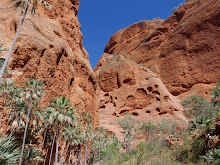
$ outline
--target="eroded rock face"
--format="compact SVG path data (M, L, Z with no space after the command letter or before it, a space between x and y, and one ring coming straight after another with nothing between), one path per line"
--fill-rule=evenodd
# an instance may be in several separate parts
M46 95L43 101L45 105L52 99L58 96L65 95L76 108L78 113L87 112L91 113L97 125L98 117L96 95L97 84L96 83L96 79L89 62L88 54L82 44L82 34L80 31L80 26L77 15L79 4L79 0L46 0L53 7L46 7L39 2L37 8L35 15L31 15L29 11L18 39L12 54L8 69L13 79L15 79L20 84L28 78L35 78L44 82ZM8 49L19 26L22 16L20 8L8 8L10 9L0 10L0 45L1 45ZM13 5L7 0L1 0L0 5L2 7L8 7ZM1 52L1 57L5 57L8 51Z
M120 129L116 119L121 118L127 111L136 118L142 121L148 121L152 120L156 122L164 118L177 121L179 125L186 126L187 120L184 115L180 101L176 96L183 99L193 94L199 94L209 98L210 92L215 86L217 81L220 80L220 31L219 27L220 23L220 2L217 0L193 0L181 5L178 10L165 20L143 21L132 25L115 33L109 41L102 56L99 61L94 70L97 77L99 78L100 91L100 125L122 138L122 134L123 130Z
M122 53L126 54L129 59L134 61L139 64L143 64L150 68L154 73L158 75L171 93L176 96L181 94L180 98L193 93L198 93L208 97L215 84L220 78L220 27L219 29L220 23L220 2L217 0L191 0L184 4L173 14L165 20L144 21L139 23L136 23L115 33L109 41L105 49L104 54L99 61L95 69L97 70L108 64L109 54L117 54Z
M144 65L140 65L126 58L126 55L121 54L119 55L107 55L112 57L108 64L104 66L101 70L97 70L96 73L99 79L100 91L100 104L99 108L100 116L100 126L104 127L109 133L116 134L117 137L123 139L123 131L118 124L117 118L118 119L122 117L127 113L130 114L138 120L147 122L149 121L158 122L165 118L176 121L179 125L179 127L183 128L187 126L187 120L184 115L180 100L175 97L171 94L169 92L159 77Z

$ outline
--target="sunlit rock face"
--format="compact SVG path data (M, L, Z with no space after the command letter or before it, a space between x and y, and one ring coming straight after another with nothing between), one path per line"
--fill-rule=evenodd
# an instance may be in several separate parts
M218 0L192 0L180 6L178 10L165 20L143 21L132 25L115 33L111 38L107 44L104 52L94 70L99 82L100 90L100 103L99 107L100 117L100 125L122 138L122 131L117 123L117 119L125 115L126 111L141 121L159 121L165 118L177 121L179 125L186 126L187 120L184 115L182 106L179 99L183 99L191 95L196 94L202 95L209 99L210 92L215 86L217 81L220 80L220 69L219 65L220 61L220 11L219 13L220 4Z
M189 95L198 93L208 98L210 94L210 90L214 87L216 82L220 79L220 69L219 65L220 61L220 31L219 27L220 23L220 15L219 11L220 3L218 0L191 0L186 3L181 5L178 10L165 20L143 21L132 25L115 33L111 38L107 44L103 55L100 59L95 69L96 71L106 65L110 56L107 54L115 54L124 53L129 59L134 61L139 64L143 64L150 68L163 82L171 94L184 98Z
M174 121L178 123L179 128L187 128L187 120L184 114L183 109L180 103L180 100L171 94L160 79L160 78L144 65L140 65L126 58L122 53L118 55L112 55L110 62L101 69L96 71L97 76L99 79L100 92L99 96L100 100L99 110L100 114L99 117L100 126L104 127L109 134L115 134L118 138L123 139L123 131L118 124L118 120L124 116L128 113L140 121L147 122L151 121L156 123L161 121L163 119L168 119Z

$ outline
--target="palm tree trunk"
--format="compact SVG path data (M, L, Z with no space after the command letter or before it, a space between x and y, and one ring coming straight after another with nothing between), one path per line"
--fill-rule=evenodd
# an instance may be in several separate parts
M22 165L22 160L24 151L25 143L27 132L28 127L29 119L31 108L31 98L30 100L28 110L27 119L24 133L23 142L21 154L21 156L20 160L19 165Z
M17 39L22 27L24 21L27 13L28 7L29 9L30 1L32 0L28 0L26 8L22 19L21 23L17 32L15 36L9 51L5 61L4 62L4 63L1 69L0 76L0 80L2 79L5 69L10 57L12 52Z
M65 162L67 158L67 153L70 145L68 144L65 154Z
M56 131L53 139L53 141L50 155L49 165L51 164L51 160L53 151L53 148L56 136Z
M87 165L87 157L86 159L87 155L86 156L87 152L87 143L85 144L84 153L84 165Z
M69 160L68 161L68 165L70 165L70 161L72 153L73 148L70 152Z
M11 137L12 133L12 125L10 125L10 130L9 128L10 135ZM16 118L14 117L11 122L14 122L12 121ZM6 135L6 132L5 133Z
M66 141L63 141L63 143L61 153L60 160L60 164L62 164L62 157L64 149L64 145L65 147L64 142Z
M58 159L58 155L59 141L59 135L60 131L58 127L57 134L57 138L56 151L55 161L55 165L57 165Z
M99 154L99 159L98 160L102 159L101 158L101 151L100 153L101 149L101 145L99 143L99 152L98 150Z
M3 117L3 113L5 105L6 99L6 93L4 93L4 99L1 113L0 120L0 129L1 127L1 122Z
M6 135L8 127L10 121L10 117L8 117L7 123L4 135Z
M28 147L28 152L27 157L26 164L28 164L29 159L28 161L30 154L30 146L32 142L32 141L31 139L30 144Z
M78 156L77 165L81 165L82 163L82 156L81 145L79 145L79 151Z
M48 152L48 147L47 149L44 161L43 165L45 165ZM38 161L37 165L38 165L39 161Z
M43 146L45 141L47 132L47 127L44 134L44 137L41 148L41 152L43 150Z

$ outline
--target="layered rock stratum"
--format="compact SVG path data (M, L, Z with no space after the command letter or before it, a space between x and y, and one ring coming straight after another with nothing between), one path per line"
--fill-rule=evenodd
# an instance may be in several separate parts
M142 121L159 121L165 118L177 121L181 125L187 123L180 103L182 99L194 94L202 95L209 99L210 93L220 78L220 2L217 0L191 0L186 3L181 5L170 17L165 20L158 19L151 21L146 20L132 25L115 33L108 42L104 52L94 70L99 81L100 89L100 124L110 132L115 133L121 137L122 131L117 122L117 118L120 118L127 112Z
M29 10L20 34L14 48L7 70L9 71L10 75L18 84L22 84L28 78L34 78L43 82L45 87L44 89L46 93L43 103L47 103L54 98L62 95L66 96L77 110L78 115L84 112L89 112L98 124L97 100L96 93L97 87L95 75L90 65L88 54L82 45L83 36L80 30L81 26L78 20L77 14L79 6L79 0L47 0L49 5L44 5L38 0L36 14L31 16L31 7ZM0 44L7 50L0 53L1 58L5 58L11 43L20 24L23 14L21 8L9 7L14 4L7 0L0 0Z

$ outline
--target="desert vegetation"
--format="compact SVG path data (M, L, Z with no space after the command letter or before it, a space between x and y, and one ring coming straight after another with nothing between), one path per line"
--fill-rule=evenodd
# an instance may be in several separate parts
M178 130L176 122L164 119L160 123L149 122L143 123L135 119L128 113L122 118L117 121L124 131L124 139L121 141L114 136L109 136L103 128L93 126L93 119L89 113L84 113L77 117L77 110L72 107L69 101L63 96L52 99L50 103L45 108L41 108L40 103L44 95L43 85L40 81L33 79L26 81L23 86L16 86L15 82L9 79L4 79L0 86L1 92L1 106L0 121L1 133L0 141L1 145L0 150L0 160L1 164L37 164L98 164L165 164L195 164L218 164L220 160L219 150L219 141L214 141L215 137L219 137L219 132L220 84L218 84L211 94L212 100L208 101L199 96L193 96L183 101L183 105L186 109L186 114L190 119L190 127L186 130ZM137 144L135 148L131 147L134 139L136 135L141 135L145 138Z
M103 127L98 127L94 124L92 115L88 113L89 109L79 110L72 106L70 101L64 96L60 95L45 103L44 97L45 93L43 83L35 79L29 79L21 85L16 84L12 79L4 78L0 83L0 164L38 164L42 165L49 164L69 164L85 165L94 164L98 165L125 164L137 165L148 164L158 165L165 164L174 164L178 165L187 164L220 164L220 143L219 139L220 133L220 83L218 83L211 93L211 100L209 101L202 97L197 95L192 96L181 103L185 109L185 114L189 120L189 125L187 129L182 130L174 120L163 119L159 122L150 121L146 122L142 122L137 119L126 111L119 117L117 121L122 130L123 138L119 140L112 132L107 132ZM41 0L11 0L13 7L21 9L23 16L21 23L16 33L15 38L9 51L6 59L0 57L0 67L2 67L0 79L2 79L3 73L7 73L6 66L11 54L20 30L24 21L30 4L32 16L36 13L38 3L41 3L44 7L49 8L53 7L47 1ZM117 63L121 64L129 59L127 55L119 52L118 54L113 53L104 67L102 71L113 66ZM85 71L86 65L81 65L77 68L78 61L73 65L77 75L77 71L83 71L82 75L90 73ZM68 82L70 86L76 78L80 81L89 79L95 87L96 83L91 76L87 75L89 78L80 79L73 76ZM92 92L87 89L92 87L82 83L76 89L82 89L87 92ZM6 51L5 45L0 45L0 53ZM96 87L91 95L95 101L96 100ZM122 82L127 84L132 78L126 78ZM45 37L43 33L33 26L37 32ZM161 95L158 91L152 91L152 86L149 91ZM62 74L70 76L68 72L64 74L65 67ZM140 63L143 67L150 68L146 65ZM139 91L144 91L144 88L138 88ZM161 34L164 29L160 28L161 32L156 35ZM70 2L75 6L75 1ZM153 86L158 88L158 83ZM159 96L155 100L160 101ZM139 143L135 143L139 137ZM132 61L129 66L136 62ZM54 45L48 46L52 49ZM10 77L8 73L5 77ZM116 101L119 97L114 97ZM70 33L65 27L66 32ZM85 101L88 97L83 98ZM35 75L31 77L39 77ZM141 43L138 48L142 46Z
M0 150L0 162L4 162L3 164L52 164L65 163L72 164L75 156L75 163L82 164L89 164L100 160L102 150L107 150L112 146L116 145L120 142L114 136L110 137L106 133L104 129L98 127L94 129L93 125L93 119L89 113L82 113L80 118L77 118L77 110L72 107L69 100L68 100L63 96L52 99L50 103L45 108L41 108L40 102L44 96L43 83L34 79L30 79L24 83L24 86L17 87L15 83L10 79L4 79L0 85L1 95L1 101L0 124L1 129L0 140L1 145Z
M109 148L108 154L102 151L103 155L102 160L100 164L150 164L164 164L168 165L175 164L211 164L215 165L220 163L219 133L219 126L220 118L219 114L220 110L219 104L220 94L220 86L219 82L211 93L211 101L208 101L198 95L194 95L182 102L183 105L186 111L186 116L190 119L188 130L179 130L176 122L164 119L157 123L150 122L142 123L136 120L128 114L123 118L118 121L120 126L124 131L124 139L119 145ZM136 145L136 148L130 148L133 138L138 134L142 134L145 138Z

